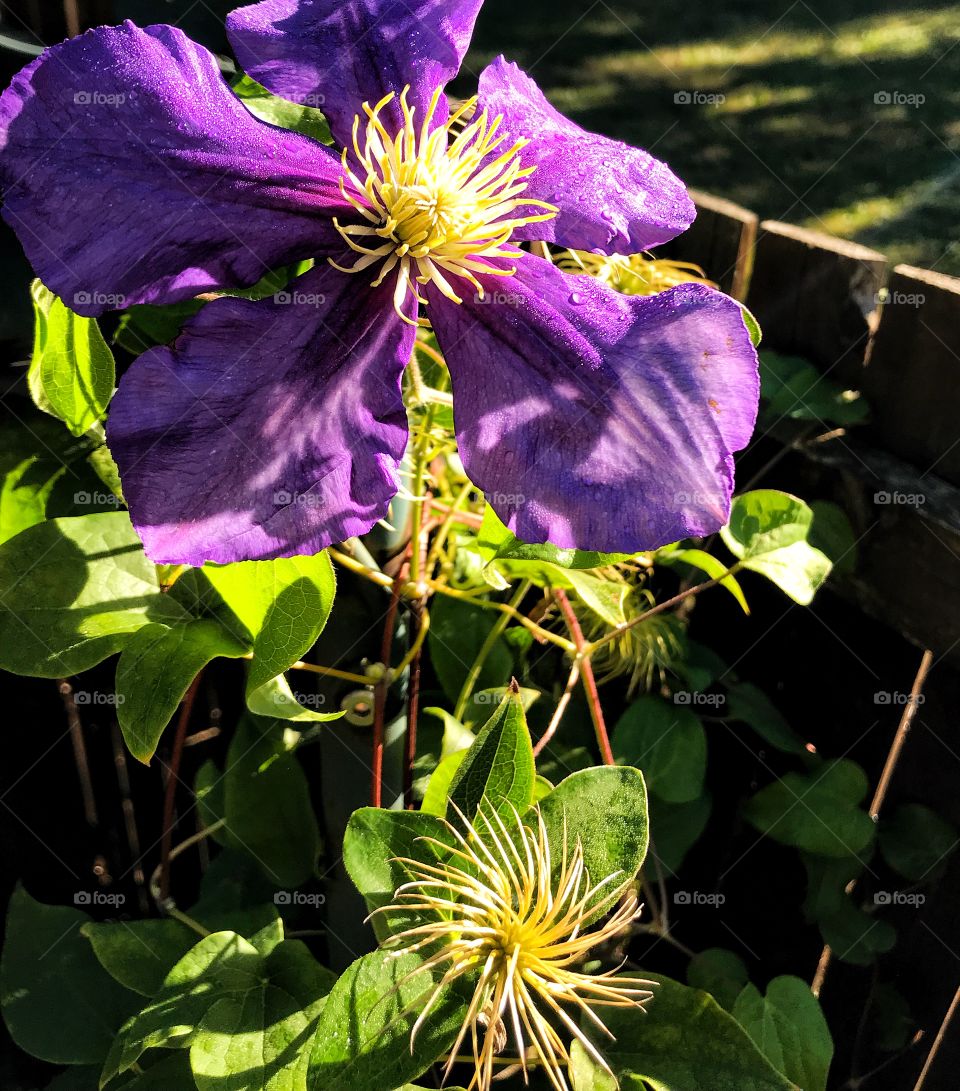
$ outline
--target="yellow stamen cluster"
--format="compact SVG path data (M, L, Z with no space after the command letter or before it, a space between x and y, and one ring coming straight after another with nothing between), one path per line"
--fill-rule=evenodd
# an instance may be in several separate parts
M700 267L691 263L650 258L644 254L624 255L605 255L571 250L558 259L557 265L568 273L592 275L615 290L627 295L652 295L685 282L700 282L716 287L707 277Z
M489 264L499 259L516 260L522 253L508 243L517 226L553 218L556 207L521 196L535 167L522 165L519 153L528 142L522 138L497 155L507 137L498 134L502 118L489 119L485 110L475 117L476 97L461 105L444 125L433 123L442 92L438 87L421 123L415 124L415 109L407 104L408 87L399 95L404 122L401 132L391 135L379 117L396 95L391 92L372 108L366 102L363 107L367 119L361 148L359 115L354 119L352 149L355 160L352 166L348 148L343 150L340 191L366 223L335 226L351 249L361 255L349 270L331 261L341 271L356 273L382 262L373 286L378 286L397 269L394 306L402 319L412 322L401 310L409 291L422 303L427 303L415 285L433 284L452 302L463 303L449 277L465 278L483 299L484 291L475 274L512 275L516 268ZM516 214L521 207L546 209L541 214Z
M403 858L413 880L397 890L394 903L382 912L422 912L432 918L385 941L406 951L425 951L425 961L415 973L435 970L440 979L413 1027L410 1046L445 988L468 973L478 975L473 995L444 1073L447 1078L469 1034L475 1071L469 1090L489 1091L497 1055L506 1047L509 1029L526 1080L528 1063L540 1063L556 1091L569 1091L564 1068L571 1060L565 1039L576 1038L603 1069L611 1071L595 1045L563 1005L573 1005L603 1033L612 1038L593 1006L642 1007L653 995L646 980L614 976L619 968L594 975L575 969L594 948L625 932L641 912L634 889L624 890L624 875L617 873L591 886L580 842L568 853L566 832L556 876L545 823L537 810L534 831L515 812L509 825L494 811L481 810L474 825L458 813L460 828L449 824L455 847L424 837L439 856L438 864ZM589 923L611 913L603 925L588 931Z

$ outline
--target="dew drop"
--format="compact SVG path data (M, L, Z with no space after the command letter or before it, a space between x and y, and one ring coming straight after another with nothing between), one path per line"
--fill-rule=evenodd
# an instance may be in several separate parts
M574 292L569 296L569 302L574 305L581 305L583 302L583 298L581 294Z

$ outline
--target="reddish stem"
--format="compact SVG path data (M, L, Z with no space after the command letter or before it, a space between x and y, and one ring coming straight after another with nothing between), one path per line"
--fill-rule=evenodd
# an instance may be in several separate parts
M407 725L405 743L404 781L403 788L405 809L412 810L414 806L413 793L413 769L416 757L418 717L419 709L422 649L416 653L411 663L408 692ZM415 641L419 635L422 622L423 602L417 601L411 604L411 614L413 621L411 637Z
M185 738L195 699L202 676L201 671L194 679L187 691L182 702L174 738L170 762L167 771L163 809L160 875L159 890L161 904L169 897L169 867L174 821L175 798Z
M374 688L374 713L371 770L371 805L378 808L382 806L383 774L383 760L385 725L385 710L387 693L390 683L389 673L392 648L397 615L400 601L400 588L403 578L403 566L394 580L391 592L391 600L386 614L381 651L381 661L385 672Z
M589 658L583 654L587 644L579 622L564 590L555 588L554 594L566 621L580 661L580 674L603 762L607 765L614 765L615 761L606 728L594 674Z

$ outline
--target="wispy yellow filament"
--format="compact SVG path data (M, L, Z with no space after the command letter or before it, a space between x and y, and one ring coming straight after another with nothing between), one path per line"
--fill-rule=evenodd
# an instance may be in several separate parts
M331 262L344 272L358 273L379 264L373 286L378 286L396 270L394 306L403 321L412 322L403 312L403 305L411 291L421 304L426 302L416 285L432 284L452 302L463 303L451 278L464 279L483 298L484 290L476 274L513 275L515 267L492 264L500 259L514 260L522 255L509 241L516 227L552 218L558 210L553 205L521 196L535 167L523 165L519 154L529 141L518 139L502 152L506 136L499 134L502 117L490 121L485 110L476 117L476 97L462 104L443 125L433 125L442 91L436 89L422 122L417 122L405 88L399 98L405 124L399 133L390 133L379 116L396 95L390 92L373 107L362 105L367 118L361 146L361 116L354 119L352 149L343 149L340 191L366 223L335 226L351 249L361 256L350 269ZM531 207L546 210L530 214Z
M621 293L631 295L652 295L685 282L700 282L716 287L707 277L700 267L691 263L651 258L644 254L624 255L605 255L571 250L559 257L557 263L560 268L570 273L591 275Z
M474 824L458 813L460 828L449 824L455 847L424 837L440 857L436 863L402 859L413 878L397 890L394 904L380 911L426 914L426 921L390 937L385 944L407 951L423 951L426 959L416 972L437 971L440 980L412 1028L411 1045L445 988L465 974L477 974L475 989L445 1071L447 1078L468 1035L475 1069L469 1090L489 1091L496 1058L511 1035L525 1078L530 1061L540 1063L556 1091L569 1091L564 1069L570 1059L567 1043L576 1038L597 1062L609 1072L606 1061L566 1005L610 1037L594 1006L642 1007L653 995L646 980L614 976L619 968L595 975L575 969L598 946L625 932L641 912L634 888L624 890L624 876L618 872L591 886L579 840L569 853L565 831L559 865L555 872L545 822L536 810L533 830L515 812L508 825L495 811L482 809ZM602 924L590 930L589 923L610 914Z

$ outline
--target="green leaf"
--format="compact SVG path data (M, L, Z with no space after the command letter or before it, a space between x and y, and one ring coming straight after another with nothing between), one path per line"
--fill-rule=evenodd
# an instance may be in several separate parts
M956 828L925 806L918 804L901 805L891 816L882 818L879 830L879 847L887 863L897 872L908 879L918 882L933 878L959 843Z
M339 979L327 999L317 1027L309 1074L310 1091L382 1091L415 1079L451 1048L466 1010L466 1002L452 989L445 990L432 1014L420 1031L411 1050L410 1033L414 1021L437 984L429 972L413 974L424 962L416 953L398 954L377 950L355 961Z
M612 734L611 743L617 763L639 767L651 792L668 803L687 803L699 798L702 792L706 768L707 752L706 734L700 721L687 706L669 703L659 697L645 696L633 702L618 720Z
M171 919L145 919L119 922L87 922L81 929L82 935L88 939L99 962L112 978L129 989L146 996L156 996L171 969L197 944L197 933L180 921ZM202 902L189 911L190 917L212 932L233 930L247 938L279 920L277 909L271 904L230 911L208 911Z
M728 590L738 603L745 614L749 615L750 610L742 589L734 576L728 573L728 566L714 556L699 549L680 549L675 546L669 546L658 550L655 556L655 563L671 566L678 564L693 566L703 571L712 579L719 579L721 586Z
M608 625L615 628L626 622L625 606L632 589L629 584L610 580L594 573L575 570L570 570L566 575L566 582L585 605ZM566 586L563 582L554 581L549 582L551 586Z
M343 854L344 864L351 879L364 898L371 913L375 913L371 922L379 940L410 926L414 916L408 912L385 914L376 911L393 902L396 889L411 878L407 870L398 860L405 858L434 862L444 857L442 851L422 839L429 838L451 846L455 844L454 838L443 821L434 815L421 812L389 811L377 808L360 808L351 815L344 837Z
M768 415L773 417L815 421L822 424L851 425L863 422L869 415L869 407L856 391L846 391L823 375L811 364L805 360L766 351L760 354L761 390Z
M573 1039L570 1050L569 1075L573 1091L619 1091L619 1086L615 1077L597 1063L584 1047L578 1039Z
M179 1052L157 1060L141 1074L122 1082L122 1091L197 1091L197 1086L190 1071L189 1058L184 1054ZM45 1091L99 1091L100 1066L71 1067L46 1086Z
M231 932L219 932L203 938L171 970L156 998L124 1024L115 1038L101 1075L101 1087L118 1075L130 1069L148 1049L161 1047L182 1048L188 1045L204 1015L217 1000L225 996L255 990L258 984L264 958L252 944Z
M750 336L752 344L755 348L759 346L762 338L762 332L759 324L756 318L748 308L741 303L740 305L742 318Z
M156 568L147 558L125 511L51 520L27 529L0 546L0 667L21 674L52 678L79 673L120 650L132 634L152 622L174 623L188 618L179 603L160 592Z
M533 801L534 780L536 775L531 741L519 692L513 689L506 694L494 713L482 728L454 774L449 790L449 799L468 820L472 821L483 800L504 817L513 809L522 814Z
M688 852L699 839L706 828L712 811L712 797L707 791L697 799L687 803L675 804L665 802L651 792L648 798L652 836L651 849L659 859L667 873L675 873L679 870Z
M306 1091L311 1042L328 994L336 981L333 974L318 964L302 942L291 939L279 945L264 958L261 985L249 992L234 992L220 998L207 1009L191 1042L190 1063L198 1091L245 1091L254 1086L260 1091Z
M250 112L262 120L274 125L303 133L325 144L332 143L329 125L320 108L323 104L323 95L311 94L305 103L299 104L273 95L263 86L244 74L232 85L234 91Z
M247 715L239 723L229 747L223 785L224 844L247 853L257 861L266 876L282 890L289 891L300 886L313 876L319 849L319 836L306 777L293 751L287 748L278 723ZM211 801L208 794L204 802L209 806Z
M117 1029L137 1005L137 998L112 980L99 964L79 929L90 919L76 908L41 904L18 885L10 898L0 972L0 1004L8 1031L18 1047L40 1059L59 1064L93 1064L104 1060Z
M476 737L474 732L465 726L450 713L440 707L429 707L422 710L427 714L439 719L443 725L443 732L440 756L444 758L463 750L469 749Z
M115 384L115 365L113 357L94 320L78 316L36 279L31 286L35 318L35 344L27 378L31 394L39 408L60 418L74 435L81 436L104 418ZM116 306L124 305L118 298Z
M845 512L837 504L822 500L815 500L810 505L814 515L813 523L809 538L810 544L825 554L831 561L837 572L848 574L856 570L858 558L856 534Z
M786 493L773 490L756 490L734 498L729 525L721 530L723 541L744 567L764 575L778 586L792 599L802 605L808 605L829 574L832 566L828 557L809 543L813 512L803 501Z
M242 562L223 566L207 565L202 571L253 640L253 660L247 682L247 698L298 661L314 644L327 623L335 596L335 578L328 554L324 552L314 556L262 561ZM323 715L324 719L332 719L340 713Z
M730 672L726 662L713 650L697 642L688 639L686 643L686 657L677 667L679 672L687 681L694 692L705 692L715 682L725 677Z
M6 541L24 529L42 522L46 516L47 503L54 488L67 469L65 465L52 465L34 455L23 460L0 479L0 542Z
M200 1091L229 1091L254 1086L270 1091L290 1091L305 1086L302 1058L298 1059L295 1043L307 1044L307 1031L319 1013L319 1003L332 985L332 975L318 965L300 941L287 941L263 950L232 932L218 932L202 939L172 968L155 999L124 1024L116 1038L101 1075L101 1087L122 1072L129 1070L147 1050L158 1047L191 1049L191 1066Z
M770 1065L738 1023L718 1006L711 996L666 978L650 975L656 982L654 998L643 1011L627 1008L604 1009L604 1021L617 1041L598 1040L598 1045L620 1080L621 1091L642 1091L645 1081L656 1091L801 1091Z
M318 723L342 718L344 711L325 713L305 706L298 701L285 675L278 676L251 692L247 698L247 709L256 716L272 719L280 719L289 723Z
M194 299L162 306L150 305L133 305L124 311L113 339L115 343L135 357L154 346L169 344L178 336L184 324L201 309L205 301Z
M508 530L496 514L492 507L488 504L485 509L482 523L477 536L477 550L486 564L496 560L507 560L517 562L531 561L538 565L545 563L563 570L583 570L612 565L629 559L633 555L618 553L612 554L572 549L562 549L549 543L539 544L524 543ZM524 571L522 565L510 565L512 574L521 575Z
M796 977L782 976L770 981L765 997L751 984L747 984L736 1001L732 1013L773 1066L805 1091L826 1091L827 1079L833 1053L833 1041L818 1000L810 990L809 984Z
M118 720L127 746L133 756L148 765L163 732L199 671L217 656L236 658L246 655L247 647L232 637L216 621L196 620L172 626L156 623L145 626L132 635L118 662L116 680Z
M879 1051L887 1053L897 1051L904 1048L914 1033L915 1023L911 1016L909 1003L893 984L881 983L875 986L868 1024L868 1039Z
M466 755L467 750L462 750L442 758L428 781L421 804L420 810L425 813L441 817L446 817L449 796L451 785L456 774Z
M585 867L594 886L617 872L621 875L625 886L640 872L648 847L647 795L642 774L636 769L618 766L604 766L576 772L562 781L539 804L548 835L555 863L559 862L566 829L568 849L576 837L582 842Z
M757 687L749 683L737 683L728 689L726 712L730 719L746 724L772 746L782 752L799 755L807 753L804 743L794 732L787 721L766 695Z
M874 962L877 955L891 949L896 941L896 932L889 923L865 912L846 891L850 883L861 874L864 865L854 857L831 859L801 853L808 877L808 887L804 907L805 918L819 926L824 942L830 946L839 960L852 964L864 966Z
M438 596L431 607L431 622L428 638L430 658L444 692L451 702L456 702L468 673L497 620L497 614L448 597ZM507 685L513 670L513 657L504 641L497 641L484 662L474 688L482 690Z
M735 1003L749 981L749 976L746 966L741 958L733 952L723 948L709 948L694 955L687 967L687 981L690 986L708 993L727 1011L732 1011Z
M825 763L807 774L790 773L763 789L744 805L743 814L761 832L784 844L793 845L807 852L830 857L858 856L866 851L872 843L875 830L869 815L859 807L867 792L868 786L866 775L860 766L848 760L839 760Z

